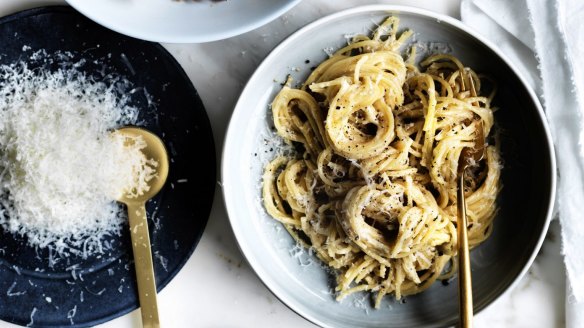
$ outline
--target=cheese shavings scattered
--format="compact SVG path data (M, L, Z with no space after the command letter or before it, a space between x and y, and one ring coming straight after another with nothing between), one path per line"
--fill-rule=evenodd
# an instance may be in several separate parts
M77 254L84 257L102 251L100 239L105 236L119 233L125 217L121 206L114 201L122 186L128 185L128 173L148 161L139 151L145 146L138 141L129 151L123 141L110 131L124 125L136 124L138 111L127 104L127 98L119 96L119 84L100 82L79 72L74 66L51 71L44 69L30 69L23 64L0 67L0 224L3 229L25 237L32 247L55 249L60 255Z

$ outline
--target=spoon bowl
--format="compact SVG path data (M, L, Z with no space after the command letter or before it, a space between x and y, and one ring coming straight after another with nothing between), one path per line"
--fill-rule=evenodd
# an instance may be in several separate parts
M162 188L167 180L169 169L169 163L167 151L162 140L150 131L141 128L133 127L125 127L117 130L115 132L131 138L142 137L147 146L141 152L148 158L154 159L158 164L154 178L148 181L149 189L137 197L127 197L127 193L121 193L117 200L122 203L126 204L131 203L143 203L154 197Z

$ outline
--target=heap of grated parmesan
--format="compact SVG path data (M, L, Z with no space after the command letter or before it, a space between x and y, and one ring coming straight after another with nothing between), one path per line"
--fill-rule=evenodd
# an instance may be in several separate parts
M127 104L127 99L118 96L119 87L96 81L73 68L63 68L52 72L41 69L32 70L22 65L0 66L0 225L14 234L25 236L32 247L55 249L61 255L76 254L84 257L102 250L100 239L105 236L119 233L125 217L121 206L114 201L122 188L127 187L129 174L148 164L140 149L146 147L144 142L134 142L131 149L111 130L124 125L137 124L137 110Z

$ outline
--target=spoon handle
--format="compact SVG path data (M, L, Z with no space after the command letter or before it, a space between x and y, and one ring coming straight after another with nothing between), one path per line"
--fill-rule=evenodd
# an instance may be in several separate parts
M157 294L153 266L148 226L145 208L145 203L129 203L127 206L129 220L130 232L134 257L135 267L140 305L141 309L142 325L146 328L156 328L160 327L157 302Z
M459 301L460 327L464 328L468 328L472 327L473 315L472 285L471 278L470 261L468 241L467 228L466 205L464 191L464 168L458 175L457 202L457 222L458 244L459 284Z

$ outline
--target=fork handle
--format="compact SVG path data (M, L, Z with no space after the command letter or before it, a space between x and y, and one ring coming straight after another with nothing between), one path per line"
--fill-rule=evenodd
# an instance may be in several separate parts
M467 228L466 205L464 191L464 169L458 173L457 204L457 224L458 246L459 281L458 287L459 291L459 305L460 327L464 328L468 328L472 327L473 315L472 286L471 278L470 261Z
M135 267L140 305L141 309L142 325L145 328L159 328L160 324L158 312L157 299L157 295L153 265L146 212L144 203L129 203L127 206L129 220L130 232L134 257Z

